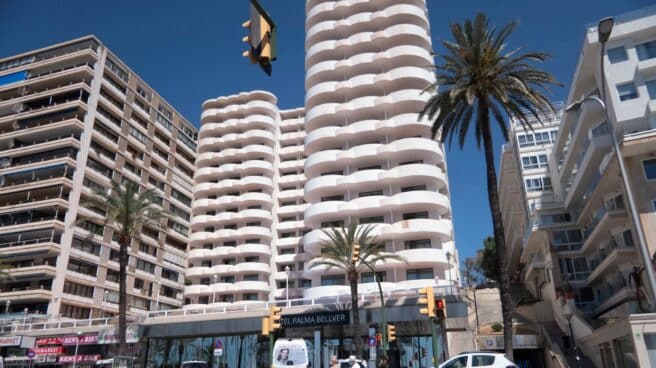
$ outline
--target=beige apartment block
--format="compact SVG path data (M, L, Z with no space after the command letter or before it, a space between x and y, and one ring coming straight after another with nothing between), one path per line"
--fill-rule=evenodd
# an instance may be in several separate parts
M542 149L548 160L545 166L533 169L534 161L526 161L526 136L537 134L514 129L512 142L504 148L501 165L500 194L505 200L524 198L521 207L508 202L502 207L507 238L515 279L541 301L535 304L536 308L552 310L552 317L540 322L553 345L571 358L574 354L559 336L564 334L569 341L574 340L581 351L596 367L647 367L656 365L656 315L650 313L637 302L633 270L642 266L635 226L629 212L625 189L620 176L617 156L613 150L610 129L614 129L618 138L650 254L656 252L656 8L652 6L615 17L615 25L604 54L606 101L612 125L607 124L601 105L586 101L578 111L563 112L556 124L558 131ZM596 26L587 29L581 54L565 106L585 96L600 94L600 49ZM649 293L644 271L640 277L651 305L655 305L656 298Z
M129 313L181 307L190 216L192 178L196 153L197 130L94 36L88 36L0 60L0 259L8 268L9 279L0 287L0 306L10 313L35 314L83 319L114 315L117 311L118 291L118 245L113 239L112 228L104 225L103 214L90 211L79 204L95 190L107 190L113 181L138 183L146 188L155 188L161 196L159 205L172 213L167 230L161 231L148 227L140 229L142 236L131 243L127 282ZM88 220L80 222L79 215L84 215Z

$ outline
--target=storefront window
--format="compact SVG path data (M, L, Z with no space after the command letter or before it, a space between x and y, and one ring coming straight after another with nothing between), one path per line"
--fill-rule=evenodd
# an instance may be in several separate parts
M656 334L644 334L644 339L646 346L646 347L648 354L648 360L650 364L648 364L652 367L656 367Z

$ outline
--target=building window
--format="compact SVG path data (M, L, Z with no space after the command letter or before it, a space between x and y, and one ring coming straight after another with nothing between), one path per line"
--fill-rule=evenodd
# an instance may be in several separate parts
M429 269L421 269L409 270L406 272L406 276L407 280L431 279L434 277L432 269L428 268Z
M246 293L244 294L243 295L243 300L250 301L255 301L259 298L256 297L258 296L257 293Z
M533 134L522 134L518 135L518 141L519 147L527 147L535 145L534 137Z
M413 240L405 241L404 243L405 249L416 249L427 248L431 248L431 240L429 239L421 239L417 240Z
M638 98L638 93L634 83L630 82L631 83L626 83L618 85L617 84L617 89L619 96L620 101L624 101L633 99Z
M329 196L321 197L321 202L332 201L342 201L344 200L344 196L342 195L336 195L334 196Z
M645 175L646 180L650 181L652 180L656 180L656 159L648 159L642 161L642 164Z
M175 271L170 270L166 268L162 268L162 274L161 272L162 277L168 280L174 281L177 282L179 278L179 273Z
M374 279L374 275L371 271L367 273L362 273L361 276L361 283L369 283L378 281L381 282L385 282L386 280L386 272L376 272L376 279Z
M427 186L425 185L414 185L416 186L403 187L401 188L401 192L418 191L423 191L427 190Z
M428 219L429 215L427 211L423 211L425 212L405 213L403 215L403 220L418 219Z
M303 279L301 280L300 281L300 287L303 288L310 288L311 286L311 280Z
M548 177L538 177L536 178L529 178L525 180L526 185L526 189L528 192L543 191L552 191L551 179Z
M136 268L145 272L149 273L154 274L155 270L155 265L152 263L139 259L137 261Z
M380 223L385 223L384 216L374 216L372 217L368 217L360 218L359 220L359 224L365 224Z
M136 289L143 289L144 285L144 280L136 278L134 279L133 288Z
M636 354L634 347L633 341L633 337L630 335L614 340L613 344L614 346L616 360L619 367L637 367L635 360Z
M234 276L222 276L220 280L221 283L227 283L234 284L235 280Z
M259 275L257 274L247 274L243 276L243 281L259 281Z
M381 190L377 190L373 191L360 192L358 197L376 196L381 196L383 195L383 191Z
M321 281L321 286L344 285L345 285L345 277L343 276L322 276Z
M656 57L656 41L650 41L636 46L636 50L638 55L638 59L641 61L649 59L654 58Z
M612 64L620 62L625 61L628 59L626 51L624 47L620 46L615 48L608 49L607 54L610 63Z
M646 85L649 97L652 100L656 100L656 80L650 80L652 81L648 81L644 84Z
M88 298L93 298L94 287L79 284L68 281L65 281L63 289L64 293L83 297Z
M583 237L581 231L578 229L573 229L571 230L557 230L552 232L553 243L557 251L571 251L580 249L583 243Z
M644 339L648 355L649 365L655 368L656 364L656 334L652 333L648 334L644 334Z
M74 259L69 259L68 270L79 273L95 277L97 273L97 266L86 262Z
M546 154L539 154L541 155L532 156L528 156L522 157L522 163L523 169L531 169L547 167L548 166L548 162Z

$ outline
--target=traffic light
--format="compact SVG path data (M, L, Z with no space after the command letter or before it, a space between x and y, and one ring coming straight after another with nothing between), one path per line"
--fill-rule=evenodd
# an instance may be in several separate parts
M276 331L276 330L281 328L281 314L282 308L274 306L273 306L269 308L269 318L268 316L269 324L269 331L272 332Z
M420 313L426 315L431 318L435 318L436 316L435 303L434 292L432 287L427 287L419 290L420 297L417 304L420 304ZM425 307L421 306L425 305Z
M396 340L396 333L395 326L391 324L388 324L387 327L387 340L388 342L392 342Z
M248 43L248 50L243 52L243 56L248 57L253 64L258 63L263 70L270 76L272 71L271 62L276 59L276 28L274 22L258 2L257 0L250 0L250 19L243 23L242 26L248 29L249 35L243 38L244 42Z
M446 303L445 299L439 299L437 300L436 301L436 310L437 318L441 320L445 320L447 317Z
M262 320L262 336L268 336L269 334L270 327L269 318L267 317L263 317Z
M360 245L356 244L354 244L352 248L351 261L352 263L356 263L359 259L360 253Z

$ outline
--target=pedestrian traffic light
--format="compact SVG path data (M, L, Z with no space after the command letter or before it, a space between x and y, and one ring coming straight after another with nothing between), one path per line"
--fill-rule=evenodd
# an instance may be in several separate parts
M263 317L262 320L262 336L268 336L269 334L270 327L269 318L267 317Z
M273 306L269 308L269 332L273 332L281 328L281 314L282 308L274 306Z
M420 313L426 315L430 318L436 318L435 307L435 303L434 292L432 287L427 287L419 290L420 297L419 298L418 303L420 306Z
M360 245L356 244L355 243L352 247L352 251L351 258L352 263L356 263L359 259L360 255Z
M438 319L443 320L447 318L446 303L445 299L437 299L436 302L436 314Z
M257 0L250 0L250 19L243 23L242 26L248 29L248 35L242 39L248 44L247 50L243 52L243 56L248 57L253 64L258 63L268 76L272 74L271 61L276 60L276 27L270 16L264 10Z
M395 326L391 324L388 324L387 327L387 340L388 342L392 342L396 340L396 333Z

